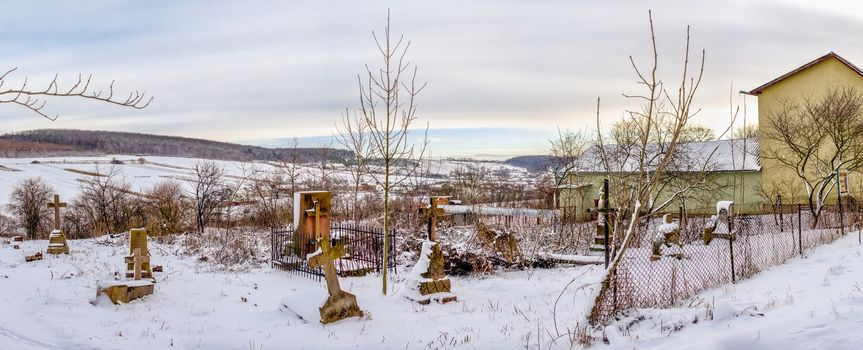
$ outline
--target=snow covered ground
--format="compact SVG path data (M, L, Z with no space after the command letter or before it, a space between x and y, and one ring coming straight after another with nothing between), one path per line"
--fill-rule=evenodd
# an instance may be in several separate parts
M128 249L123 237L107 245L91 239L71 241L72 253L25 264L23 256L44 248L46 241L25 241L20 251L0 244L0 349L316 349L321 348L352 349L554 349L580 347L570 338L556 336L574 330L588 308L601 267L589 266L507 272L485 277L451 278L458 302L421 306L401 297L408 266L402 266L387 296L381 295L378 276L341 278L342 287L355 294L367 317L325 325L303 321L279 309L282 298L309 298L309 288L325 294L324 284L261 265L230 273L182 252L180 243L168 244L150 243L153 264L164 266L165 271L157 274L156 294L124 305L91 304L99 280L112 280L116 272L125 270L122 260ZM610 344L594 343L596 349L860 349L863 339L863 250L855 233L808 252L804 258L793 258L786 264L761 273L751 279L706 291L680 308L631 310L627 317L604 329Z
M8 245L0 245L0 349L322 349L497 349L549 347L551 336L573 328L581 316L572 310L583 310L589 306L586 296L592 293L593 284L582 288L577 281L561 295L561 291L574 278L593 280L601 268L594 266L508 272L484 277L452 278L453 290L459 301L441 305L421 306L400 296L408 269L402 266L388 296L381 295L379 276L341 278L341 286L356 295L360 306L366 313L366 318L344 320L334 324L305 323L279 308L281 299L305 295L309 288L318 288L321 295L326 292L323 284L264 266L255 266L244 272L222 272L194 256L178 256L179 243L169 245L150 242L152 264L164 266L164 273L155 273L158 281L154 295L124 305L100 304L92 306L98 280L113 279L116 271L125 271L123 256L128 253L128 244L119 239L114 246L90 240L71 240L71 255L47 256L41 261L25 263L23 257L47 246L46 241L27 241L19 251ZM554 348L570 348L570 341L560 338ZM554 323L554 305L560 295L557 307L557 332Z
M787 263L763 272L750 279L701 293L688 307L669 309L634 310L624 319L607 328L606 332L611 344L605 347L620 349L863 349L863 250L858 241L857 231L832 243L811 250L802 258L793 258Z

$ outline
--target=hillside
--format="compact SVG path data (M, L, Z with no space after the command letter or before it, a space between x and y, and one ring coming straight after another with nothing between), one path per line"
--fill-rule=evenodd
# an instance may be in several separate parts
M299 162L314 162L323 158L332 163L343 163L351 157L351 152L346 150L323 148L268 148L192 138L123 132L64 129L41 129L0 135L0 156L5 157L23 157L113 154L134 154L241 161L260 160L292 160L296 158Z
M504 163L514 166L525 168L529 171L534 172L540 172L545 170L549 165L551 161L550 156L544 155L528 155L526 156L520 156L511 158L504 161Z

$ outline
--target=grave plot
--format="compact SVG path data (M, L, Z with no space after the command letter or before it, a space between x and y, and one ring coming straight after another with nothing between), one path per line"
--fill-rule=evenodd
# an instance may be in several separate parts
M98 299L101 295L107 297L112 303L117 304L121 303L126 304L133 300L139 299L152 294L155 292L155 281L150 266L150 258L147 245L147 234L145 229L133 229L129 231L130 241L130 247L131 255L125 257L124 261L127 265L126 280L104 280L98 282L96 293L97 299L93 302L98 304Z
M306 255L310 267L321 269L324 274L328 296L324 302L319 308L320 322L325 324L334 322L351 317L363 317L363 312L358 306L356 296L341 289L334 263L335 260L345 255L344 245L339 244L332 247L328 221L330 215L331 201L329 192L317 191L313 192L300 192L296 194L295 208L298 214L298 220L301 224L299 231L300 237L313 237L318 243L319 249ZM300 294L286 297L281 303L281 307L305 320L315 319L312 314L307 314L305 305L311 302L305 298L308 292L301 292Z

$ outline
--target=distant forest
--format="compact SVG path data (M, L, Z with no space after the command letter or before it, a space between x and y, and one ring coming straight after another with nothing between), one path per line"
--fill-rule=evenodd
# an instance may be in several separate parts
M541 172L546 170L551 164L553 159L549 156L545 155L529 155L527 156L519 156L512 158L506 160L505 163L511 165L525 168L529 171L534 172Z
M266 160L272 161L279 160L294 161L306 163L319 161L323 158L332 163L345 163L352 158L352 153L346 150L329 148L268 148L191 138L122 132L63 129L41 129L0 135L0 156L5 157L85 156L108 154L119 154L182 157L237 161Z

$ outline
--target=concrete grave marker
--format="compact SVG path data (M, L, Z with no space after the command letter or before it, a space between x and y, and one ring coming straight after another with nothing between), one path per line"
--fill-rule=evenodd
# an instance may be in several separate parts
M48 208L54 209L54 228L49 236L49 245L47 251L48 254L69 254L69 248L67 240L64 233L62 232L61 223L60 209L68 205L64 202L60 202L59 195L55 194L53 202L48 204Z
M143 278L149 279L153 279L153 275L151 269L147 241L147 233L145 229L132 229L129 231L130 237L130 255L124 258L127 266L126 278L134 278L135 280L139 280Z
M128 270L126 274L127 279L131 278L134 280L118 281L104 281L98 283L97 290L97 298L101 295L107 296L113 304L125 303L154 293L154 285L155 281L150 270L150 259L147 248L147 234L145 229L132 229L130 232L130 251L131 255L124 258L124 261L127 265Z
M451 282L446 276L444 269L445 261L440 245L437 240L436 229L438 218L446 215L443 209L437 206L445 201L448 201L449 197L440 197L432 196L428 206L419 210L426 217L428 224L428 238L422 241L422 248L418 262L413 268L406 281L407 285L404 296L421 304L429 304L431 300L443 303L457 300L456 296L451 293Z

